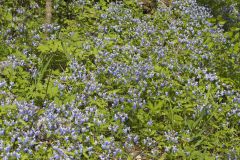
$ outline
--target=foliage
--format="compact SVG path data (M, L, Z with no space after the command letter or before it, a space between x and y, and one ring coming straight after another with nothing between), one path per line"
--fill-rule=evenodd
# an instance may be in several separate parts
M219 19L223 18L227 23L224 24L224 28L225 30L229 30L232 27L239 27L240 29L240 2L237 0L226 0L222 1L218 0L197 0L198 2L199 3L208 7L211 9L211 13L216 17L221 18Z
M104 0L95 1L75 0L54 0L53 24L44 26L44 2L30 0L23 4L19 1L6 0L3 4L0 0L0 38L1 42L0 51L1 57L0 72L0 159L133 159L139 154L147 159L238 159L240 155L239 139L240 95L240 69L239 65L240 55L239 28L235 27L226 32L221 28L225 21L213 18L208 9L197 4L195 0L174 0L169 8L160 2L152 14L146 14L138 1L127 0L122 2L108 2Z

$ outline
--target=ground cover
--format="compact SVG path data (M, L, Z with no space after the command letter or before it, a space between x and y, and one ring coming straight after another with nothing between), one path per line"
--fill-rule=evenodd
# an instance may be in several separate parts
M0 72L0 153L1 159L133 159L140 156L144 159L238 159L240 155L240 134L239 130L240 104L239 79L240 75L239 58L239 28L234 28L226 33L222 28L224 21L214 25L215 20L208 9L199 5L193 0L174 0L169 7L161 3L157 7L151 14L144 14L142 7L134 1L129 1L113 3L84 1L75 1L69 4L67 13L63 8L68 4L60 0L54 7L53 21L51 25L45 26L41 23L45 20L41 16L42 12L40 4L30 2L31 10L26 10L24 6L14 10L8 9L15 6L10 2L1 8L2 17L1 21Z

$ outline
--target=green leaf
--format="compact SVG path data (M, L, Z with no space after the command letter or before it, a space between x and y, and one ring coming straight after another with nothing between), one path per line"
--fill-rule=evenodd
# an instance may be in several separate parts
M239 51L240 43L236 43L234 46L234 51L235 53L239 53Z
M174 115L174 120L177 122L182 122L183 120L183 118L182 117L178 115Z
M15 105L6 105L4 106L0 106L0 110L1 112L5 112L9 110L13 110L17 109L17 106Z
M51 49L46 45L41 44L41 46L40 44L37 48L40 52L45 53L50 52Z

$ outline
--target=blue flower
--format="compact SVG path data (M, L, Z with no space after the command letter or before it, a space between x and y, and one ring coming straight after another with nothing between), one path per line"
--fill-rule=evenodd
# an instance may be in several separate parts
M152 126L153 125L153 121L151 120L150 119L147 123L148 126Z

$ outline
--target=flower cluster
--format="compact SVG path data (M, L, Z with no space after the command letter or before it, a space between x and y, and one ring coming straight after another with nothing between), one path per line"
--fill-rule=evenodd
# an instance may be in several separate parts
M8 65L4 66L3 71L0 75L0 115L2 119L0 123L0 158L5 159L29 159L33 158L54 159L127 159L136 150L149 158L157 159L161 156L167 155L169 159L188 158L195 159L196 155L208 157L219 156L224 159L230 152L234 156L238 156L239 147L236 142L239 133L240 101L240 94L232 82L225 78L219 68L222 51L226 50L231 42L227 40L221 28L214 26L207 19L212 17L208 9L197 5L196 0L174 0L170 9L160 5L153 15L137 14L142 11L135 3L129 6L124 3L110 3L106 8L101 4L89 5L87 1L79 0L71 3L77 6L76 12L84 14L74 20L68 20L73 26L54 24L42 26L31 31L31 43L23 43L19 48L15 42L24 41L21 36L11 36L12 31L3 29L5 43L16 50L17 54L11 54L7 59ZM46 49L42 43L41 32L47 32L51 35L48 39L50 47ZM213 147L220 141L225 144L221 149ZM17 14L27 14L25 9L19 7ZM16 29L21 33L26 30L23 26ZM231 134L232 141L223 134ZM38 5L34 3L31 7L38 9ZM93 11L100 14L92 15ZM48 54L52 58L48 61Z

